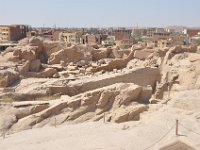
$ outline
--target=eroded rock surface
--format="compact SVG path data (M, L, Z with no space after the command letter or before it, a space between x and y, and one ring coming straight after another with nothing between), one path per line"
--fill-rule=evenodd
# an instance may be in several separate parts
M45 125L54 125L56 120L56 124L62 124L66 122L71 122L75 123L87 121L95 121L104 120L108 122L122 123L121 122L140 120L140 114L148 110L152 103L156 103L167 104L173 95L169 94L185 90L199 90L200 86L200 56L197 47L193 47L177 46L169 48L156 48L143 45L133 45L131 49L123 50L115 48L102 48L98 46L74 45L57 42L47 41L39 37L33 37L29 39L23 39L16 47L8 48L0 55L0 87L2 87L0 95L0 129L11 132L15 132L36 127L41 127Z
M43 125L47 124L48 119L56 116L58 122L62 123L68 121L78 122L82 122L87 120L91 120L96 121L103 119L106 112L106 120L110 122L117 122L117 123L134 120L138 120L140 114L144 111L148 110L148 105L141 103L141 99L144 99L143 92L146 90L142 87L131 83L118 83L112 85L82 93L71 97L67 96L63 96L59 99L50 101L39 102L14 102L10 109L12 112L12 116L16 118L14 123L11 120L12 125L11 130L14 131L18 131L31 128L37 125ZM62 117L65 116L65 119Z

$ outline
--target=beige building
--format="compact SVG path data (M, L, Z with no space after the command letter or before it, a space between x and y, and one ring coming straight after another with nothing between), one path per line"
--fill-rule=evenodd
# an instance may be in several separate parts
M11 41L11 28L8 26L0 26L0 42L2 43L6 42Z
M63 39L66 43L77 44L81 42L81 33L77 32L62 32L62 35Z
M115 36L107 36L107 38L100 43L104 46L113 46L115 43Z
M28 26L22 25L0 25L0 41L1 43L12 42L16 42L18 41L26 36L26 32L28 31Z
M158 48L170 47L178 45L188 45L189 41L187 37L178 35L173 35L175 36L171 36L170 38L163 40L162 39L155 42L155 46L160 47Z
M147 32L146 30L147 34L148 37L153 37L155 34L160 35L166 34L166 32L164 28L147 28Z

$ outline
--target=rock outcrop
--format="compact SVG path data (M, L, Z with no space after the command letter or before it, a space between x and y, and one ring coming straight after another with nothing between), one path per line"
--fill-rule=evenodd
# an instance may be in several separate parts
M6 87L10 86L19 79L19 75L16 71L12 70L0 70L0 87Z
M132 50L128 56L126 57L128 58L120 59L116 59L112 60L106 64L102 66L100 66L96 68L92 69L92 72L98 72L103 70L104 71L113 71L115 69L121 69L125 68L129 61L134 58L134 56L135 50Z
M152 68L146 67L148 68L139 67L137 68L136 68L113 74L108 75L106 74L100 75L96 77L89 78L87 77L81 80L71 81L68 85L69 87L73 87L74 88L78 91L83 92L98 88L110 85L116 83L121 83L119 82L128 83L134 83L141 86L145 86L150 85L153 87L154 87L157 81L160 81L160 73L158 68Z
M119 123L127 121L138 120L140 113L147 110L148 106L137 101L140 99L143 92L143 88L132 83L119 83L104 87L99 89L93 90L71 97L66 96L66 97L62 96L62 98L56 102L55 101L43 102L23 102L13 103L14 109L24 107L23 109L27 109L30 111L20 111L22 112L17 111L13 114L17 117L17 122L12 125L11 130L14 131L18 131L31 128L37 125L44 125L47 123L45 120L56 115L57 121L62 123L66 121L80 122L84 121L89 120L97 121L103 119L106 112L106 120L110 122L115 122ZM60 117L64 115L64 118Z
M176 46L171 48L149 48L144 44L133 45L131 49L121 50L113 47L111 48L92 47L84 45L70 45L60 42L47 41L39 37L33 37L29 39L27 38L19 42L18 46L7 48L0 56L0 86L3 87L0 93L0 129L7 130L11 132L15 132L36 127L41 127L48 124L61 124L65 122L71 122L75 123L87 121L103 121L119 123L129 121L139 120L142 113L150 107L149 103L154 103L170 99L170 92L175 92L185 90L200 89L200 55L195 47Z
M92 48L83 46L78 46L78 45L76 46L72 46L61 50L51 54L49 58L48 64L52 65L53 64L60 64L60 61L64 61L66 63L72 63L70 62L76 63L80 62L82 60L86 61L87 63L92 60L92 56L91 54Z

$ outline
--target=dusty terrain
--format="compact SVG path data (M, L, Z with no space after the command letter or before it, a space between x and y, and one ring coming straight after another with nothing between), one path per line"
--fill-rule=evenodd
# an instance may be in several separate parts
M197 47L187 46L177 46L169 48L167 47L162 49L142 47L134 44L130 50L118 50L114 48L103 48L95 49L89 46L83 45L73 45L69 47L63 43L46 41L39 37L33 37L30 39L24 39L15 47L6 49L0 56L1 63L0 70L0 85L1 89L0 98L0 129L2 136L0 143L0 149L16 150L21 149L42 149L46 150L61 149L81 149L85 150L102 149L110 150L118 149L133 150L158 149L178 140L196 149L200 149L200 108L200 103L199 99L200 89L200 55ZM176 122L177 118L179 121L179 136L175 135Z

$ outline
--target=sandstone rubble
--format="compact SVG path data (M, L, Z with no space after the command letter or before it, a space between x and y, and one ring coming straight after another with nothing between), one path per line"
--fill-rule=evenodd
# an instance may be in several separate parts
M51 42L39 37L33 37L29 39L24 39L15 47L6 49L0 56L1 60L0 73L0 85L2 89L0 96L1 103L0 110L0 114L4 114L0 121L0 129L15 132L36 127L40 127L48 124L52 124L53 117L57 117L57 124L62 124L66 122L79 122L104 120L108 122L113 122L120 123L130 121L139 120L142 113L148 110L152 103L163 103L170 98L169 92L185 90L200 89L200 69L199 64L200 60L200 56L196 47L177 46L169 48L150 48L143 45L134 45L130 50L122 50L114 48L102 48L92 47L85 45L74 45L70 46L60 42Z

